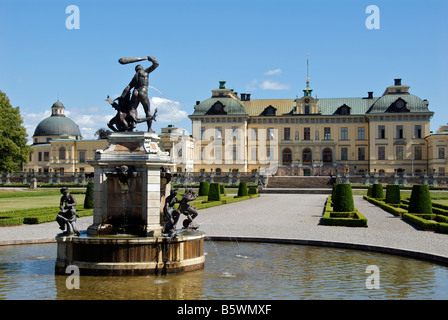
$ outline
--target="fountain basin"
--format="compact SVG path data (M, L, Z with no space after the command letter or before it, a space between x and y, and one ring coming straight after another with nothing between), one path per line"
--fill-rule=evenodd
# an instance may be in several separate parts
M66 274L67 267L73 265L79 268L81 275L97 275L102 276L168 274L202 269L205 263L204 248L204 235L198 232L187 232L174 238L164 237L108 236L101 237L79 236L66 236L62 234L56 235L57 247L57 257L55 265L55 274Z

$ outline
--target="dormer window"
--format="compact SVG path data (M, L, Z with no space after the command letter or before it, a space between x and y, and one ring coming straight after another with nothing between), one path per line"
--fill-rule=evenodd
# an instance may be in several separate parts
M341 106L337 109L336 114L343 115L349 115L351 110L351 108L345 104Z
M401 98L398 98L395 102L391 104L387 111L388 112L397 113L406 112L410 112L410 111L407 107L407 102Z
M278 110L271 105L269 105L262 113L262 115L269 116L275 116L276 114L276 110Z

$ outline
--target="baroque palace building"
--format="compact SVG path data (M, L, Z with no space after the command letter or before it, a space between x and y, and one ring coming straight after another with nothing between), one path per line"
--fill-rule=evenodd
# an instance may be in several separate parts
M444 174L447 170L448 133L444 127L436 134L430 133L430 120L434 113L428 109L429 102L410 93L409 86L402 84L401 79L395 79L393 85L387 87L381 96L375 97L371 91L366 96L357 98L318 98L313 95L308 80L301 97L285 99L252 99L250 94L238 94L232 89L227 89L225 81L220 81L219 88L212 90L212 96L204 101L197 101L193 113L188 117L192 120L193 134L195 140L194 171L223 173L228 172L257 172L281 175L326 175L344 172L355 173L376 172L381 175L397 172L416 173L428 171Z

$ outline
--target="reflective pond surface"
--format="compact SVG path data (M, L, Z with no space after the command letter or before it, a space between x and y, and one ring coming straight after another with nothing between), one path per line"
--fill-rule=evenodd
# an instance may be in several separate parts
M66 283L70 274L57 276L53 274L57 248L55 244L0 247L0 299L84 299L172 299L176 300L201 299L407 299L448 299L448 268L428 262L390 255L352 250L294 245L205 241L206 263L203 270L174 275L137 277L91 277L81 276L79 280L80 289L68 289ZM372 272L365 273L368 266L376 266L379 271L379 279L372 283ZM379 289L366 289L366 279L369 284L379 283Z

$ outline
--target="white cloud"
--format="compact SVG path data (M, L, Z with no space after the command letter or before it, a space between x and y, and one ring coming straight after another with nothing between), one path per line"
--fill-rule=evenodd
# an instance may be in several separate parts
M282 84L275 81L267 80L266 80L261 83L260 88L264 90L286 90L290 89L290 85L288 84Z
M263 74L267 75L274 75L279 74L283 71L279 68L276 69L270 70L269 70Z
M153 113L157 107L157 112L156 121L160 123L168 123L179 122L184 120L188 118L188 113L181 109L181 105L179 102L171 100L165 98L155 97L150 98L151 106L151 112Z

